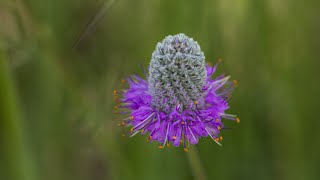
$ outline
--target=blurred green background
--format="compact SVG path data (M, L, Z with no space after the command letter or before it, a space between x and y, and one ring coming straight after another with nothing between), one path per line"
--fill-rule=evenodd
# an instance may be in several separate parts
M317 111L320 106L319 90L320 44L320 18L319 13L320 1L282 0L153 0L89 0L85 1L73 0L0 0L0 180L95 180L110 179L114 180L131 179L217 179L221 180L240 179L320 179L320 146L319 133L320 122ZM113 90L121 88L121 79L135 72L141 74L141 65L147 66L156 43L168 34L184 33L198 41L204 51L208 62L215 63L219 57L223 59L218 72L230 74L239 81L239 86L234 93L229 113L239 115L242 122L238 125L226 122L232 129L223 132L223 147L217 146L210 138L202 139L192 154L200 158L201 163L195 166L189 163L188 156L181 148L158 149L156 143L149 144L145 142L145 137L138 135L133 138L121 136L127 131L116 126L121 117L113 115ZM197 174L197 169L202 167L202 177Z

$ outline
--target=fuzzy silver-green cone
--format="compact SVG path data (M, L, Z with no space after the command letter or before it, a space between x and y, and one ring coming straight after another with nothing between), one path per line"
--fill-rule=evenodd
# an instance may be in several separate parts
M173 36L169 35L163 41L158 43L155 50L152 55L149 72L149 91L152 96L152 105L161 111L169 111L178 106L180 110L187 108L195 102L201 100L204 96L202 89L206 81L206 76L205 57L203 52L202 52L198 43L184 34L178 34Z

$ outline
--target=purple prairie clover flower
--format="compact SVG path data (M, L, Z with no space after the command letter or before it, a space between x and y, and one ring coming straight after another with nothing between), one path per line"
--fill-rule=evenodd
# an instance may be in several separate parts
M197 144L200 137L211 137L218 145L222 138L220 131L224 129L224 125L221 120L222 118L226 119L233 120L239 123L241 120L234 115L226 114L225 111L229 108L228 103L231 97L231 92L237 85L237 81L229 81L230 76L221 75L214 78L210 77L216 72L217 65L211 66L205 63L205 57L197 42L183 34L178 34L173 36L169 35L163 41L158 43L151 59L148 78L144 79L135 74L126 80L130 87L123 91L119 108L129 109L130 116L126 118L120 125L131 127L130 132L131 137L139 133L148 135L147 141L156 141L161 144L158 148L163 148L170 145L177 146L183 144L184 150L187 151L186 147L188 143Z

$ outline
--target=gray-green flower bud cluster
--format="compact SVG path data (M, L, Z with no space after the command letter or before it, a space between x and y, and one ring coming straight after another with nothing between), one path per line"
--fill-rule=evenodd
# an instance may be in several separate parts
M205 57L203 52L202 52L198 43L184 34L178 34L173 36L169 35L163 41L158 43L154 52L153 52L149 70L149 76L148 80L149 84L149 91L152 96L152 106L153 106L162 111L169 111L175 108L182 110L192 105L196 102L203 102L202 99L204 95L203 90L202 90L206 82L207 73L206 70Z

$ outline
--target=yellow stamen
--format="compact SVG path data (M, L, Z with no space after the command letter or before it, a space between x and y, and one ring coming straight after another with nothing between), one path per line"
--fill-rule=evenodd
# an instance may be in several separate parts
M188 149L186 148L183 149L185 150L183 151L188 152Z
M223 137L221 135L219 139L220 139L221 142L223 139Z
M162 149L165 148L161 145L157 147L160 149Z
M167 147L170 147L170 145L171 144L167 143Z
M194 105L197 105L199 103L196 101L194 101Z
M178 138L176 136L172 136L172 139L176 140Z
M114 96L116 96L117 92L115 89L113 92Z
M182 143L182 140L180 140L180 143Z
M240 123L240 119L237 117L236 119L236 123Z
M219 138L215 138L215 141L218 142L219 142Z
M127 124L124 122L122 122L121 125L125 126Z
M145 130L143 130L145 129L141 130L142 134Z
M114 106L114 109L118 109L118 106Z
M133 126L130 130L130 133L132 133L134 129Z
M214 121L219 122L219 119L217 119Z
M180 123L184 125L186 123L183 121Z
M149 140L153 139L152 138L152 136L149 136Z
M126 82L123 78L121 81L121 83L125 83Z
M134 116L130 116L130 120L133 120L134 118Z
M237 80L233 80L233 83L236 88L238 85L238 81Z
M221 127L219 126L216 128L219 130L221 130Z

